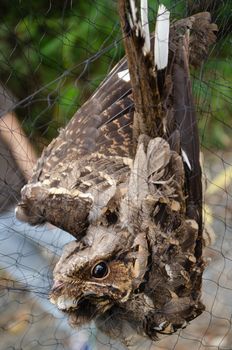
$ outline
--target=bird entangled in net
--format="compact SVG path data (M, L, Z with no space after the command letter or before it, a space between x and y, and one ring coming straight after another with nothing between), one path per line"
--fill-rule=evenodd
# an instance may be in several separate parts
M143 202L147 190L144 179L147 175L155 187L149 195L160 197L155 211L152 206L152 214L159 224L163 222L160 237L170 231L170 214L164 207L170 206L176 220L171 219L176 231L183 213L187 213L187 224L182 224L180 232L191 231L192 239L196 241L196 221L198 233L200 222L196 215L197 191L189 194L188 185L183 178L194 164L191 152L197 152L187 125L178 125L182 135L176 137L176 128L166 122L163 131L147 135L153 140L140 139L147 131L142 120L131 123L134 107L127 66L124 60L113 69L124 55L120 25L116 2L97 1L81 4L66 3L62 4L19 5L12 9L3 3L4 16L1 27L2 46L1 53L1 105L1 257L1 328L3 349L55 349L122 349L116 326L107 325L116 332L113 338L104 334L104 326L99 329L92 323L84 323L80 330L69 327L66 317L47 300L52 286L52 272L62 253L64 245L74 239L67 231L79 240L79 231L83 237L87 229L86 212L94 220L98 217L102 229L96 233L93 229L88 239L68 245L80 255L90 261L90 254L96 254L98 261L91 273L104 272L105 267L99 259L97 248L103 246L106 254L116 254L118 263L134 261L139 254L135 269L136 301L142 294L146 279L140 265L148 248L143 242L144 235L139 234L131 247L131 236L125 233L116 241L117 219L136 222L136 229L125 222L132 231L144 230L138 224L149 220L152 201L143 203L143 221L136 208ZM190 69L195 108L198 119L203 168L203 219L206 236L211 240L203 251L205 261L201 300L193 293L188 294L192 287L187 283L186 270L181 270L176 261L171 261L176 254L166 251L171 247L161 242L162 254L157 251L158 261L153 261L153 266L159 267L164 256L170 260L163 260L165 271L152 277L157 310L155 319L152 315L144 329L150 337L158 337L158 341L151 343L144 339L137 342L137 348L182 349L189 347L196 349L231 349L231 335L230 237L231 229L231 161L230 156L231 108L230 33L231 23L229 2L186 2L164 3L171 15L170 39L172 63L168 63L167 73L158 72L158 92L165 103L155 104L163 121L171 117L171 108L178 111L178 94L178 85L182 87L181 72L172 68L182 60L183 48L191 48L185 55L196 68ZM14 214L15 204L20 203L20 190L30 177L35 159L52 140L51 145L44 152L31 181L38 184L38 177L42 189L55 189L43 197L35 185L25 214L35 213L34 207L37 200L40 211L34 227L18 222ZM194 63L202 54L200 45L202 36L191 41L191 27L194 36L202 23L192 18L187 25L190 45L185 36L185 23L174 21L206 10L211 12L212 20L219 28L216 44L211 41L207 58L198 64ZM188 254L189 263L194 264L198 253L198 268L202 265L199 253L191 251L191 237L185 242L179 240ZM118 325L122 319L134 319L135 310L129 304L127 309L114 313ZM156 29L156 15L159 4L149 4L149 19L151 32ZM144 152L154 159L147 168L149 175L144 174ZM117 268L110 287L116 286L119 272L116 265L109 265L110 272ZM91 308L91 295L88 303L83 304L92 316L97 311ZM188 99L181 102L188 114L192 114ZM127 279L123 282L127 293L116 298L125 298L131 287ZM201 301L207 309L184 329L185 324L202 312ZM97 200L93 209L90 197L82 194L90 192ZM174 26L181 37L180 50L174 33ZM68 300L58 300L59 309L67 307ZM143 309L154 307L147 296ZM117 254L120 244L125 248L123 257ZM170 279L173 280L171 293L166 295ZM171 88L165 77L175 77ZM92 238L93 252L85 250ZM109 303L102 296L101 304L107 309ZM132 17L128 21L133 29L133 9L129 7ZM90 188L97 179L97 194ZM183 173L177 163L179 158L184 164ZM62 259L58 265L65 269L67 263ZM125 189L125 176L129 181L129 190ZM58 134L60 128L60 141L52 141ZM75 111L79 110L76 118L69 121ZM136 112L142 113L137 99ZM201 270L195 280L201 283ZM185 181L185 186L180 191L181 181ZM169 133L168 137L164 136L165 126ZM189 86L187 81L185 87L187 96ZM176 233L171 244L175 247ZM190 121L188 126L192 129L194 122ZM61 228L56 229L45 220ZM80 161L75 164L77 152ZM85 200L75 202L73 197ZM130 329L124 327L124 332L130 333ZM109 314L105 322L111 323ZM191 196L196 201L192 207ZM52 210L48 214L46 210L49 206ZM73 324L79 324L74 316ZM184 259L180 254L178 263ZM172 152L179 154L176 159ZM151 41L151 49L156 45ZM118 208L122 197L124 201ZM168 112L163 116L165 107Z

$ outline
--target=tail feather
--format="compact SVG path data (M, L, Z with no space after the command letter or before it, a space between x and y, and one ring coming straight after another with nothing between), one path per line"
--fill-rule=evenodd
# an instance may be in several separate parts
M143 47L143 51L144 55L148 54L150 51L150 33L149 29L148 12L148 5L147 0L141 0L141 20L142 28L144 32L145 40Z
M155 34L154 56L155 64L155 65L159 71L167 67L168 62L169 42L170 19L170 12L166 9L164 5L161 4L158 9L156 25Z
M141 1L140 14L134 0L129 1L130 7L126 1L120 0L119 3L119 12L121 19L121 25L124 36L124 42L127 59L131 85L132 89L135 109L133 133L134 133L135 149L136 147L139 134L146 134L152 137L163 135L164 131L160 97L157 81L156 70L154 63L152 52L150 50L150 38L148 18L148 6L146 0Z

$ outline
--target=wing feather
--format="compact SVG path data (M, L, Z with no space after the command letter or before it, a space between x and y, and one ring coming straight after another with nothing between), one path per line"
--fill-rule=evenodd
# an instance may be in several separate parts
M38 162L31 181L23 189L21 202L18 207L18 218L33 224L43 221L49 221L78 237L79 227L71 220L76 220L76 213L68 220L64 219L61 214L54 218L54 212L60 213L57 207L59 203L54 193L48 190L52 188L59 188L70 194L75 187L80 193L73 191L73 196L65 198L77 208L80 200L82 210L79 221L85 221L93 204L96 186L116 186L126 179L130 170L130 162L133 158L133 126L134 105L126 58L123 58L112 70L93 95L76 113L67 125L43 152ZM197 65L204 59L210 45L215 39L214 32L216 28L210 21L210 15L206 12L174 23L170 29L169 52L169 64L165 73L165 80L159 84L159 89L162 94L161 98L163 111L166 111L167 127L167 135L171 148L175 148L180 153L182 147L192 167L192 171L186 170L186 177L187 207L191 218L197 215L200 222L201 187L200 183L199 150L196 121L189 76L188 59L190 64ZM151 47L154 46L154 33L151 42ZM100 175L97 167L103 167ZM201 49L196 53L198 44ZM86 206L83 199L87 196ZM189 40L187 33L190 29ZM31 191L32 187L38 190ZM91 175L87 171L87 166Z

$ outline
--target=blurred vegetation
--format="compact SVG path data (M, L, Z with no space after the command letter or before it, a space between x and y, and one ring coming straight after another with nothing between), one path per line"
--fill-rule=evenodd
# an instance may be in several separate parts
M98 0L72 1L41 0L36 2L31 0L15 1L0 0L0 80L18 99L16 111L27 133L32 139L39 150L57 134L57 129L64 126L81 104L86 101L106 75L123 55L123 49L121 43L121 35L117 12L117 1ZM209 61L197 72L192 72L194 77L194 88L199 114L202 140L206 147L226 147L232 143L230 139L232 108L232 54L231 50L232 36L232 5L231 0L223 1L170 1L162 1L170 9L173 18L177 18L206 9L211 10L213 17L220 29L218 43L212 50ZM154 18L157 4L150 10L150 19ZM153 23L150 28L155 28Z
M212 49L209 58L202 68L200 72L193 72L193 75L197 77L194 81L194 91L198 110L200 130L202 139L202 144L207 148L213 147L220 148L225 148L232 145L232 55L232 1L228 0L189 0L187 10L188 14L204 11L209 11L212 16L212 20L218 25L217 44Z

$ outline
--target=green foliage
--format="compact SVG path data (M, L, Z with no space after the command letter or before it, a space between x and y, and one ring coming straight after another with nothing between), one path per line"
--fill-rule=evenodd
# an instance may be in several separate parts
M24 1L13 1L16 6L8 6L6 0L0 3L0 12L6 14L1 17L0 30L0 79L15 95L19 101L17 112L24 124L25 129L33 136L42 137L47 144L57 133L57 128L64 125L78 107L86 100L103 78L113 64L117 62L122 55L122 51L118 45L120 38L119 24L116 19L116 10L112 5L108 6L106 1L90 1L70 3L56 2L42 1L38 2Z
M231 39L228 37L216 45L210 59L207 62L199 74L199 78L194 80L193 91L196 98L196 104L198 108L200 131L203 145L207 147L223 148L231 146L232 113L232 86L231 51L229 45Z

